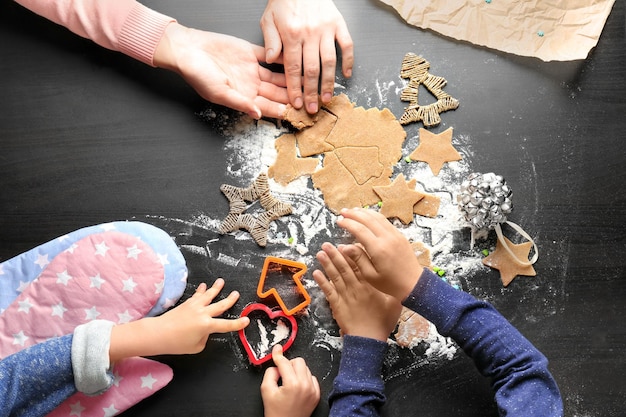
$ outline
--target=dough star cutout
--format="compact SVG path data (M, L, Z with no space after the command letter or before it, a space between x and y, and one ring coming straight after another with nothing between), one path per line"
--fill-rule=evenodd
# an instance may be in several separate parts
M526 242L519 244L514 244L507 238L503 236L508 246L517 258L513 258L509 252L505 249L500 240L498 240L494 251L482 260L483 264L500 271L500 275L502 282L505 287L509 285L517 275L530 276L536 276L536 272L532 265L524 265L518 260L528 260L530 251L533 246L532 242Z
M403 174L399 174L389 186L374 186L373 190L381 197L382 201L381 214L388 218L396 217L405 224L409 223L413 220L414 206L416 203L424 198L424 194L417 191L411 188L405 179Z
M258 245L265 248L267 241L267 233L271 222L281 217L292 213L292 205L279 200L272 195L270 191L267 175L262 172L248 188L240 188L227 184L223 184L220 189L229 201L230 209L229 213L219 226L219 232L223 234L237 230L243 229L247 230ZM246 202L254 202L258 200L264 211L260 212L256 217L250 213L245 213L249 206Z
M463 158L452 145L453 128L450 127L442 133L435 134L423 128L419 129L419 138L420 142L417 148L409 156L411 159L428 163L434 175L438 175L445 162L458 161Z

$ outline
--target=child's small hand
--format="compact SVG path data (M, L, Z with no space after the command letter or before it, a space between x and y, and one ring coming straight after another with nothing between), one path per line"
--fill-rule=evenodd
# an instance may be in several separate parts
M410 293L419 279L423 270L410 244L404 235L397 229L381 214L373 210L355 208L357 209L345 209L340 213L343 217L338 220L337 224L352 234L360 245L347 245L342 248L342 253L356 264L360 277L366 280L379 290L393 296L400 301L404 300Z
M319 403L320 395L320 387L317 379L311 372L303 358L297 358L290 360L284 357L281 345L274 345L272 355L276 367L270 367L266 370L260 388L265 411L264 417L309 417ZM282 379L282 385L277 384Z
M160 322L160 330L163 334L163 346L170 346L167 353L172 354L183 354L198 353L204 349L209 335L213 333L225 333L239 330L249 325L249 317L243 317L232 319L216 318L232 307L239 298L239 293L235 291L231 292L226 298L214 303L215 298L223 288L224 280L220 278L208 289L205 283L199 285L194 295L183 303L159 317Z
M359 279L358 267L351 259L344 256L342 252L345 247L336 248L329 243L324 243L321 251L316 255L326 274L318 270L313 272L313 277L324 293L330 305L333 315L343 334L365 337L386 341L398 321L402 306L398 300L376 289L366 281Z
M200 285L193 296L180 305L157 317L148 317L135 321L114 326L111 332L111 337L109 353L111 363L131 356L150 356L166 354L187 354L198 353L204 349L208 338L211 333L222 333L240 330L249 324L249 317L243 317L232 319L215 318L230 308L239 299L239 294L233 290L228 297L215 303L211 303L224 286L224 281L218 278L210 289L204 283Z

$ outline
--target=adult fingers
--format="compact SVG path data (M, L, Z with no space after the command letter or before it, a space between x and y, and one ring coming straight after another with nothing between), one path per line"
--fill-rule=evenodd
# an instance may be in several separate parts
M268 63L275 63L282 51L282 43L279 31L274 23L273 16L269 15L268 17L264 16L261 22L261 27L264 39L265 50L264 51L264 60Z
M267 99L263 97L258 97L254 100L261 112L262 116L271 118L282 119L285 117L285 113L287 108L285 104L275 102Z
M304 100L307 112L311 114L317 113L318 109L319 82L320 74L320 39L314 38L307 40L303 48L303 78Z
M352 76L352 72L354 63L354 50L353 41L349 33L346 22L341 22L337 30L336 40L342 52L342 72L344 76L348 78Z
M286 87L286 78L284 73L280 73L272 71L270 69L260 66L259 67L259 76L262 82L266 82L279 87ZM288 103L288 100L284 101Z
M332 98L334 90L337 54L333 35L328 34L323 34L320 44L321 76L321 80L320 89L321 99L324 104L328 104Z
M286 81L289 99L294 108L299 109L303 106L302 89L302 69L303 55L302 44L298 42L283 43L283 64L286 77Z

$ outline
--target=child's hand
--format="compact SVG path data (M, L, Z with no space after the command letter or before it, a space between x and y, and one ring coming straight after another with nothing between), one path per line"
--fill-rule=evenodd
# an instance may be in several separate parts
M208 338L211 333L222 333L240 330L249 324L249 317L243 317L232 319L215 318L230 308L239 299L239 294L233 290L228 297L215 303L211 303L225 285L223 279L217 279L211 288L207 288L206 284L201 284L193 296L180 305L157 317L148 317L135 321L114 326L111 333L111 339L109 353L111 363L131 356L149 356L165 354L185 354L198 353L204 349Z
M272 355L276 367L270 367L266 370L260 388L265 411L264 417L309 417L319 403L320 395L320 387L317 379L311 372L303 358L297 358L290 360L284 357L281 345L274 345ZM282 385L278 385L279 380L282 380Z
M347 257L351 258L356 265L360 277L366 280L378 289L402 301L410 294L422 273L423 268L419 263L412 247L404 235L397 229L381 214L373 210L356 208L341 210L342 217L336 222L339 226L350 232L361 245L346 245L341 252Z
M198 353L204 349L209 335L213 333L225 333L239 330L249 325L249 317L243 317L232 319L216 318L232 307L239 298L239 293L235 291L231 292L225 299L212 303L215 298L223 288L224 280L220 278L215 281L211 288L207 288L207 284L201 283L193 296L180 305L159 317L160 322L159 329L163 334L163 346L169 346L166 353L173 354L183 354Z
M398 321L402 306L398 300L376 289L366 281L359 279L358 267L353 261L342 254L344 247L336 248L329 243L324 243L321 251L317 254L317 258L326 272L326 276L319 270L313 271L313 276L328 300L334 317L338 324L343 334L365 337L386 341Z

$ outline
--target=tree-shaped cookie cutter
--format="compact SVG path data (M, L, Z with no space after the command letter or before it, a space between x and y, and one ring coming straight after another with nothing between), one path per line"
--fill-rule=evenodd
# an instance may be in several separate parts
M285 314L292 315L301 310L310 304L311 298L301 282L301 277L307 272L307 266L302 263L290 260L268 256L265 260L257 289L257 296L263 299L273 296ZM296 290L302 301L294 306L288 306L283 297L275 287L265 288L268 275L278 271L282 274L286 273L291 274L291 278L294 282Z

